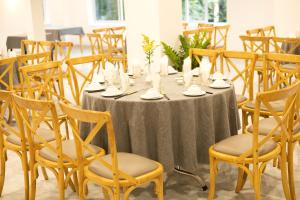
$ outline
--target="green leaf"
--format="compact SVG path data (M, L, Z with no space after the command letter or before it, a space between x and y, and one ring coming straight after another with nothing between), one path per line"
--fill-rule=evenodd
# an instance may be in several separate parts
M180 70L182 66L182 61L180 57L179 53L170 46L163 42L161 42L161 43L163 47L163 51L165 55L167 55L170 60L174 66L177 70Z

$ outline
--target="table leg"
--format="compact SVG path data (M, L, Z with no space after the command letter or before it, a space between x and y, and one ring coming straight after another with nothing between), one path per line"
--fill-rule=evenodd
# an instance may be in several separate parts
M179 166L176 166L174 170L176 171L174 172L176 172L183 175L189 176L195 179L201 186L203 191L206 191L208 188L205 182L201 176L200 178L200 176L184 170Z

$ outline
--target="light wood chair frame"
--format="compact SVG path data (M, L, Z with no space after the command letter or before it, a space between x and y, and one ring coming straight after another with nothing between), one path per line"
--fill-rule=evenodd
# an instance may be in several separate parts
M33 54L37 53L37 42L33 40L22 40L21 43L21 55L29 54Z
M255 106L255 110L253 128L252 148L248 150L240 156L235 156L229 155L215 151L213 146L209 148L210 160L210 190L208 199L213 199L215 191L215 177L217 173L217 163L220 161L228 163L238 167L239 171L238 182L236 192L238 192L243 187L248 175L250 178L250 182L255 192L255 199L258 200L260 199L261 176L265 167L269 161L274 159L280 155L281 159L281 171L283 188L286 199L290 200L291 198L288 181L286 162L287 162L286 150L286 141L292 129L295 105L300 91L300 82L298 82L287 88L275 91L269 91L258 93L256 97ZM263 140L259 141L258 142L259 128L260 107L263 103L276 120L274 127ZM258 155L258 149L269 140L271 140L275 133L275 131L280 131L280 143L277 144L277 147L268 153L263 155ZM270 103L279 100L285 100L285 110L282 115L278 115ZM253 165L253 169L249 169L249 165Z
M158 168L146 174L137 177L133 177L118 169L117 150L114 131L111 116L109 112L101 112L84 110L62 103L61 102L62 109L68 116L73 132L77 148L79 174L79 200L85 199L84 195L85 193L84 189L88 182L92 182L102 187L105 200L111 199L110 196L115 200L120 200L120 188L124 189L123 200L128 200L130 194L134 189L143 184L149 182L154 182L156 186L155 189L158 199L163 200L163 166L157 162ZM95 154L95 151L88 146L97 134L101 133L100 129L105 126L108 137L109 149L111 157L112 163L110 164ZM107 168L112 171L113 179L108 179L100 176L92 172L86 164L87 160L82 156L84 150L88 151L92 155L94 155L94 159ZM95 124L94 128L92 129L87 138L83 140L80 136L78 122L86 122Z
M212 74L216 71L217 65L216 67L216 62L219 55L219 51L218 50L206 49L201 49L191 48L189 51L189 57L190 57L192 61L196 62L200 65L202 57L204 56L208 57L212 65L211 67L210 74Z
M221 49L226 50L227 48L227 38L230 27L230 25L225 25L223 26L215 26L214 34L213 45L212 49Z

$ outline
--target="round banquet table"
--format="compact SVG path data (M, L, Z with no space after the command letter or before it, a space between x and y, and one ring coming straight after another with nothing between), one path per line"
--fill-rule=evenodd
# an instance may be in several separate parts
M236 134L240 128L240 123L235 94L234 87L223 89L213 89L206 86L201 86L203 90L213 93L198 97L188 97L183 95L184 86L176 84L175 77L181 76L178 74L162 78L162 88L170 99L164 98L160 100L142 100L139 96L145 93L147 88L150 88L150 84L145 84L145 78L141 78L135 79L135 85L131 87L128 92L138 91L138 92L118 99L102 97L100 93L84 93L82 103L83 109L111 112L116 137L117 149L120 152L129 152L144 156L162 163L166 172L172 171L177 165L192 172L196 170L199 163L208 163L209 159L208 150L210 146L223 139ZM92 143L107 149L107 137L105 130L101 130L105 134L98 134ZM93 125L88 123L80 123L81 138L86 138Z

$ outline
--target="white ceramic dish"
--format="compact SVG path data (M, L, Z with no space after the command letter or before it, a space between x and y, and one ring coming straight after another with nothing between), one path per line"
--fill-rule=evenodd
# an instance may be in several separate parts
M218 85L210 84L209 87L216 89L223 89L231 87L231 85L227 83L223 84L225 85Z
M98 83L95 84L95 83L88 85L84 90L88 92L96 91L100 91L105 89L105 86L102 85Z
M188 91L184 91L183 94L186 96L194 97L198 96L202 96L206 94L206 92L201 90L202 91L193 92L186 90Z
M157 96L149 96L146 94L142 95L141 94L140 98L146 100L156 100L164 98L162 97L164 96L160 94Z
M105 97L115 97L123 94L123 92L119 90L118 91L113 93L106 91L101 93L102 96Z

